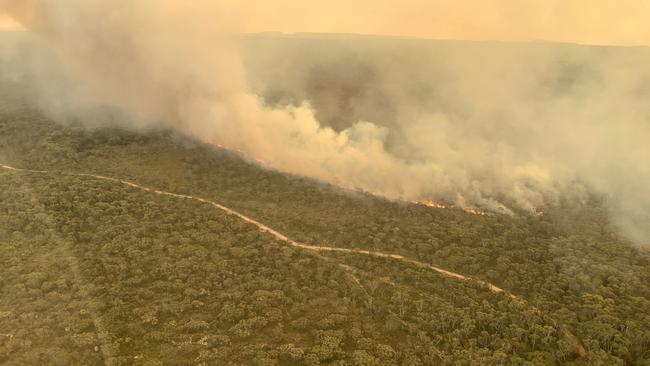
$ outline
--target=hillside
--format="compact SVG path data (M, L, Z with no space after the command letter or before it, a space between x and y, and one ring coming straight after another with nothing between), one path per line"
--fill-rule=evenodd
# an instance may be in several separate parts
M608 364L647 364L650 360L650 254L622 240L610 226L598 197L590 197L577 205L573 199L545 209L544 217L468 214L461 210L440 209L380 199L265 169L232 152L200 143L168 131L152 131L138 134L111 128L83 129L72 125L63 127L26 108L18 112L5 110L0 117L0 163L16 167L49 171L43 174L0 169L0 244L3 254L0 267L0 364L194 364L269 365ZM301 243L398 255L473 278L463 281L408 262L355 253L304 250L282 241L235 216L198 201L156 194L127 185L70 173L94 174L126 180L162 191L195 196L223 204ZM488 282L506 290L496 294L479 281Z

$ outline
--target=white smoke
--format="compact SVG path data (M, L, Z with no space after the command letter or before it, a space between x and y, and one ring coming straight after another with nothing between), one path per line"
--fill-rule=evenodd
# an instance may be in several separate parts
M435 199L508 212L510 207L531 210L553 197L566 185L579 180L608 197L615 219L630 237L642 243L650 237L647 221L650 210L650 191L642 184L650 179L650 165L644 159L650 155L647 90L650 73L646 69L650 56L646 50L570 49L564 46L536 46L512 48L497 44L475 45L464 50L451 45L436 57L418 51L424 46L415 43L405 49L395 46L387 47L392 56L376 50L385 47L376 43L367 53L348 53L347 59L326 49L312 49L315 59L286 54L287 50L273 45L257 48L259 54L243 51L242 39L228 34L238 31L237 22L217 6L168 0L160 1L93 0L69 1L48 0L19 2L4 0L1 4L53 49L71 78L97 99L116 106L135 116L133 123L161 123L206 141L224 144L261 158L277 169L391 197L408 200ZM327 74L353 60L363 67L346 76L355 82L337 89L344 78ZM72 112L88 104L71 95L65 103ZM352 119L337 126L321 123L326 119L335 120L337 115ZM32 69L46 70L50 59L38 59ZM52 86L40 96L61 101ZM261 74L263 69L278 71L280 78ZM274 89L286 98L272 101ZM12 67L6 66L2 73L12 73ZM347 102L336 98L347 94Z

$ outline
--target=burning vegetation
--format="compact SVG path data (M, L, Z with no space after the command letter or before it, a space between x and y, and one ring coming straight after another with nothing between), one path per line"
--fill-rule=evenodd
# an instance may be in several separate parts
M482 215L480 216L488 215L488 212L475 207L462 207L452 204L446 204L439 202L431 200L424 201L413 201L412 203L432 208L445 209L460 209L469 214L476 215Z

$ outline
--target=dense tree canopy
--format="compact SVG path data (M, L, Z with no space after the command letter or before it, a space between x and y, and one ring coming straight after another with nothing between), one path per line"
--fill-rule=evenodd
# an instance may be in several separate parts
M0 171L0 364L110 364L327 365L650 364L650 254L617 236L598 197L566 195L566 199L546 208L544 216L469 215L461 210L439 209L382 200L357 192L350 192L256 166L241 156L164 131L140 133L104 128L93 130L57 125L30 110L0 114L0 163L52 171L48 174ZM528 301L522 303L473 283L445 277L428 269L392 260L346 253L312 253L293 248L237 218L201 202L161 196L111 182L55 172L93 173L127 179L147 186L216 200L303 242L399 254L493 283Z

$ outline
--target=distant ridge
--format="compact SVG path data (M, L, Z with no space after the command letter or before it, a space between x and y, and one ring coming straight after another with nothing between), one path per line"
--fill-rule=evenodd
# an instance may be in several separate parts
M423 42L446 43L475 44L491 44L514 45L549 45L572 46L607 48L648 48L650 45L615 45L563 42L540 39L516 41L507 41L491 39L482 40L458 39L440 39L393 35L385 35L354 33L336 33L304 32L288 33L276 31L263 32L243 33L244 37L250 37L254 38L258 37L296 39L315 40L349 40L353 41L370 40L402 41Z

